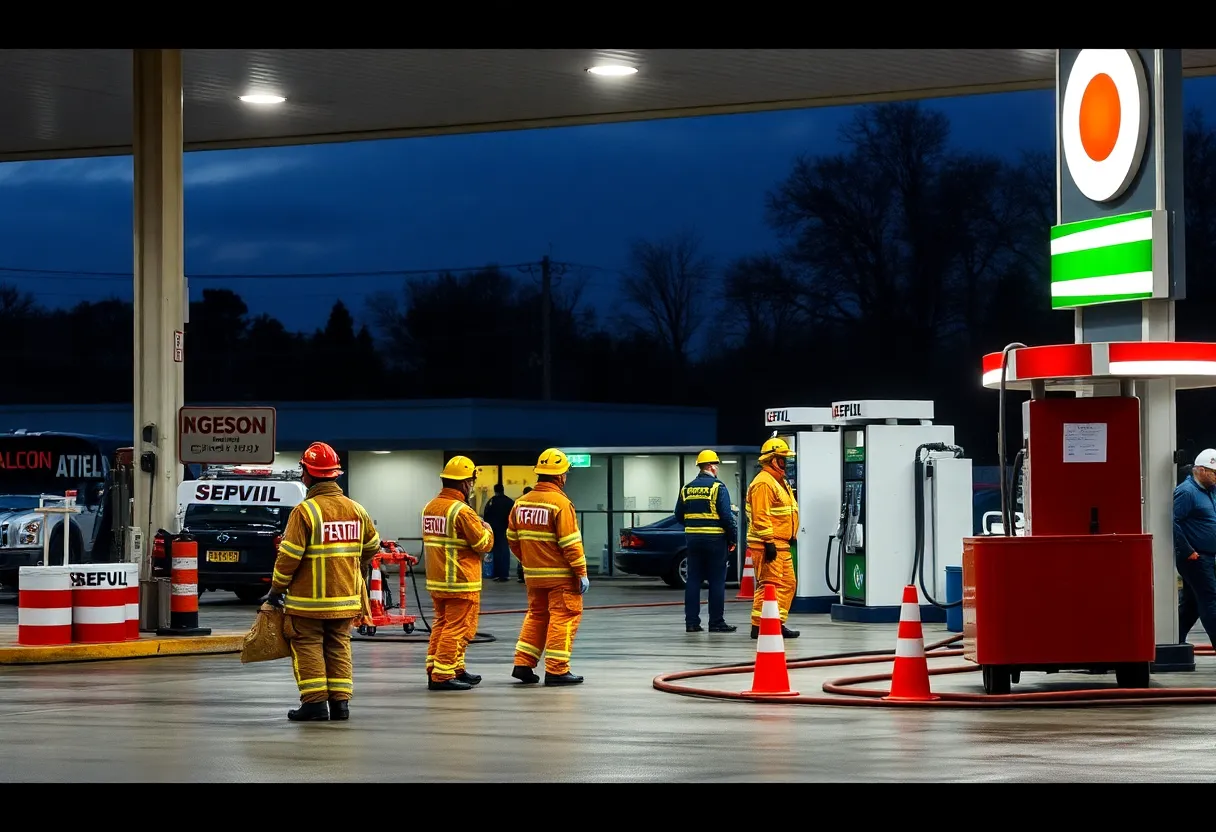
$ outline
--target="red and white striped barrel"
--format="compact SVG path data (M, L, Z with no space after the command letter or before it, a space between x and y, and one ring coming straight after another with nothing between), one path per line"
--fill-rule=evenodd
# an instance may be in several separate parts
M77 564L71 566L72 592L72 621L73 641L80 643L122 642L126 640L128 631L127 614L128 599L132 581L127 564L119 563L101 564Z
M65 645L72 643L72 590L71 573L73 566L33 566L19 568L18 623L18 644L32 646Z
M133 563L120 564L126 571L129 584L126 597L126 639L131 640L137 640L140 636L139 616L140 602L139 564Z

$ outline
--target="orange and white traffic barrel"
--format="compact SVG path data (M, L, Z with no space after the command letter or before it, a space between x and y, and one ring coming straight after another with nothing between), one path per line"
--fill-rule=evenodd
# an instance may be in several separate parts
M157 635L208 635L212 630L199 627L198 574L198 543L192 537L175 537L168 540L171 569L170 623L168 628L158 629Z

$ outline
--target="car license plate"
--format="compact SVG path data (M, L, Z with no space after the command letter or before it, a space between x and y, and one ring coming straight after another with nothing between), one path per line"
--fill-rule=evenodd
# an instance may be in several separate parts
M239 551L221 551L209 550L206 554L206 558L207 562L216 563L237 563L240 559L240 555Z

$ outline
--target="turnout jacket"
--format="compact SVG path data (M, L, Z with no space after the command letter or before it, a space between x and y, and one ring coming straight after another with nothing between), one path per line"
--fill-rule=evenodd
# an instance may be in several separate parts
M790 540L796 537L799 524L799 509L788 480L780 470L771 464L765 464L748 487L747 504L749 519L747 534L747 546L760 549L766 543L772 542L778 550L788 550Z
M293 616L327 619L356 618L362 614L365 589L362 577L362 566L380 550L380 538L366 510L358 503L345 496L335 482L319 482L309 489L305 500L293 508L280 544L272 578L272 590L285 593L285 612Z
M429 592L443 594L473 594L482 590L482 555L493 548L494 536L458 489L444 488L424 508L422 514L422 535L425 558L426 587Z
M587 576L587 567L581 535L574 505L556 483L540 481L532 491L516 500L508 519L507 539L510 550L521 561L526 585L531 588L578 588L579 578Z

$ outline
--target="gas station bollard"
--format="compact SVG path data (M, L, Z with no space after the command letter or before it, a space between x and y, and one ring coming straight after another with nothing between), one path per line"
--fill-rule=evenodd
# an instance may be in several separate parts
M169 627L156 630L158 636L199 636L211 634L211 628L199 628L198 597L198 573L197 542L189 535L168 536L165 541L167 557L171 564L170 615Z

